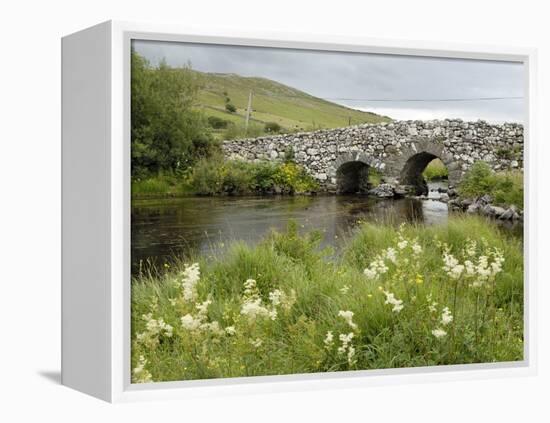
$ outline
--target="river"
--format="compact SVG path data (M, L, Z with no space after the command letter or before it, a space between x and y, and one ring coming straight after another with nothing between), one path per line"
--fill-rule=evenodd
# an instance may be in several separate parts
M186 255L190 253L212 254L224 249L232 240L243 240L250 243L258 242L271 228L283 230L290 219L295 220L303 231L318 229L324 233L323 245L333 246L337 250L344 237L350 234L360 221L400 222L421 222L428 225L446 223L448 216L447 204L436 200L440 197L437 188L444 187L444 183L430 183L430 193L427 199L408 198L396 200L381 200L364 196L350 195L236 197L192 197L161 199L132 200L132 233L131 250L132 270L137 270L140 264L148 262L161 266L175 255Z

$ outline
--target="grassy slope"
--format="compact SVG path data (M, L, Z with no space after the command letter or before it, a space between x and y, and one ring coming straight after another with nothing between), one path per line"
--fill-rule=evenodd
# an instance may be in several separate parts
M238 123L243 122L248 101L248 96L251 89L254 93L252 118L262 123L269 122L276 122L286 129L292 131L349 126L351 117L351 124L384 122L390 120L389 118L348 108L313 96L269 79L253 77L244 77L233 74L226 74L204 73L203 78L204 87L200 95L199 102L206 114L215 116ZM224 92L226 92L231 101L237 108L237 112L232 114L225 111L225 99Z

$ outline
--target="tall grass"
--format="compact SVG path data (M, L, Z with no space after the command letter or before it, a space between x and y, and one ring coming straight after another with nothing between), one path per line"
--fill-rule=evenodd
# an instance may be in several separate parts
M272 232L257 247L235 242L229 252L210 261L197 257L197 266L180 266L161 277L145 276L136 278L132 284L132 365L134 382L160 381L404 367L521 360L523 356L523 260L520 240L509 238L489 221L471 216L451 219L448 226L430 227L408 225L398 228L388 225L365 224L349 242L342 256L334 261L326 258L330 252L319 249L320 234L316 233L300 235L294 223L283 233Z

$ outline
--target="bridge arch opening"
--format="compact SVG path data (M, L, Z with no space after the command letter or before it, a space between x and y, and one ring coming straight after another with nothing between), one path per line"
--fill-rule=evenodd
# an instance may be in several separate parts
M369 182L369 170L370 166L361 161L348 161L339 166L336 172L337 192L341 194L347 194L366 193L371 188L371 184Z
M415 195L428 195L429 189L424 172L430 163L433 163L435 169L443 167L436 171L441 174L441 179L447 179L448 169L444 162L437 156L431 153L423 151L413 155L407 160L400 174L400 183L411 187Z

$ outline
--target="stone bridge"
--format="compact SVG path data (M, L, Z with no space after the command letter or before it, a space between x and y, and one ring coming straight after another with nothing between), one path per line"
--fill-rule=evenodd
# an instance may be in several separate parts
M373 167L381 173L383 181L393 185L403 185L419 194L427 188L421 173L432 159L438 158L446 165L449 175L449 186L456 186L468 168L476 161L482 160L488 163L494 170L523 169L523 125L515 123L491 124L484 121L468 122L457 119L427 121L394 121L390 123L368 124L327 130L227 141L223 143L224 154L229 158L249 161L282 160L290 155L316 179L324 191L345 193L360 192L367 189L367 178L369 167Z

